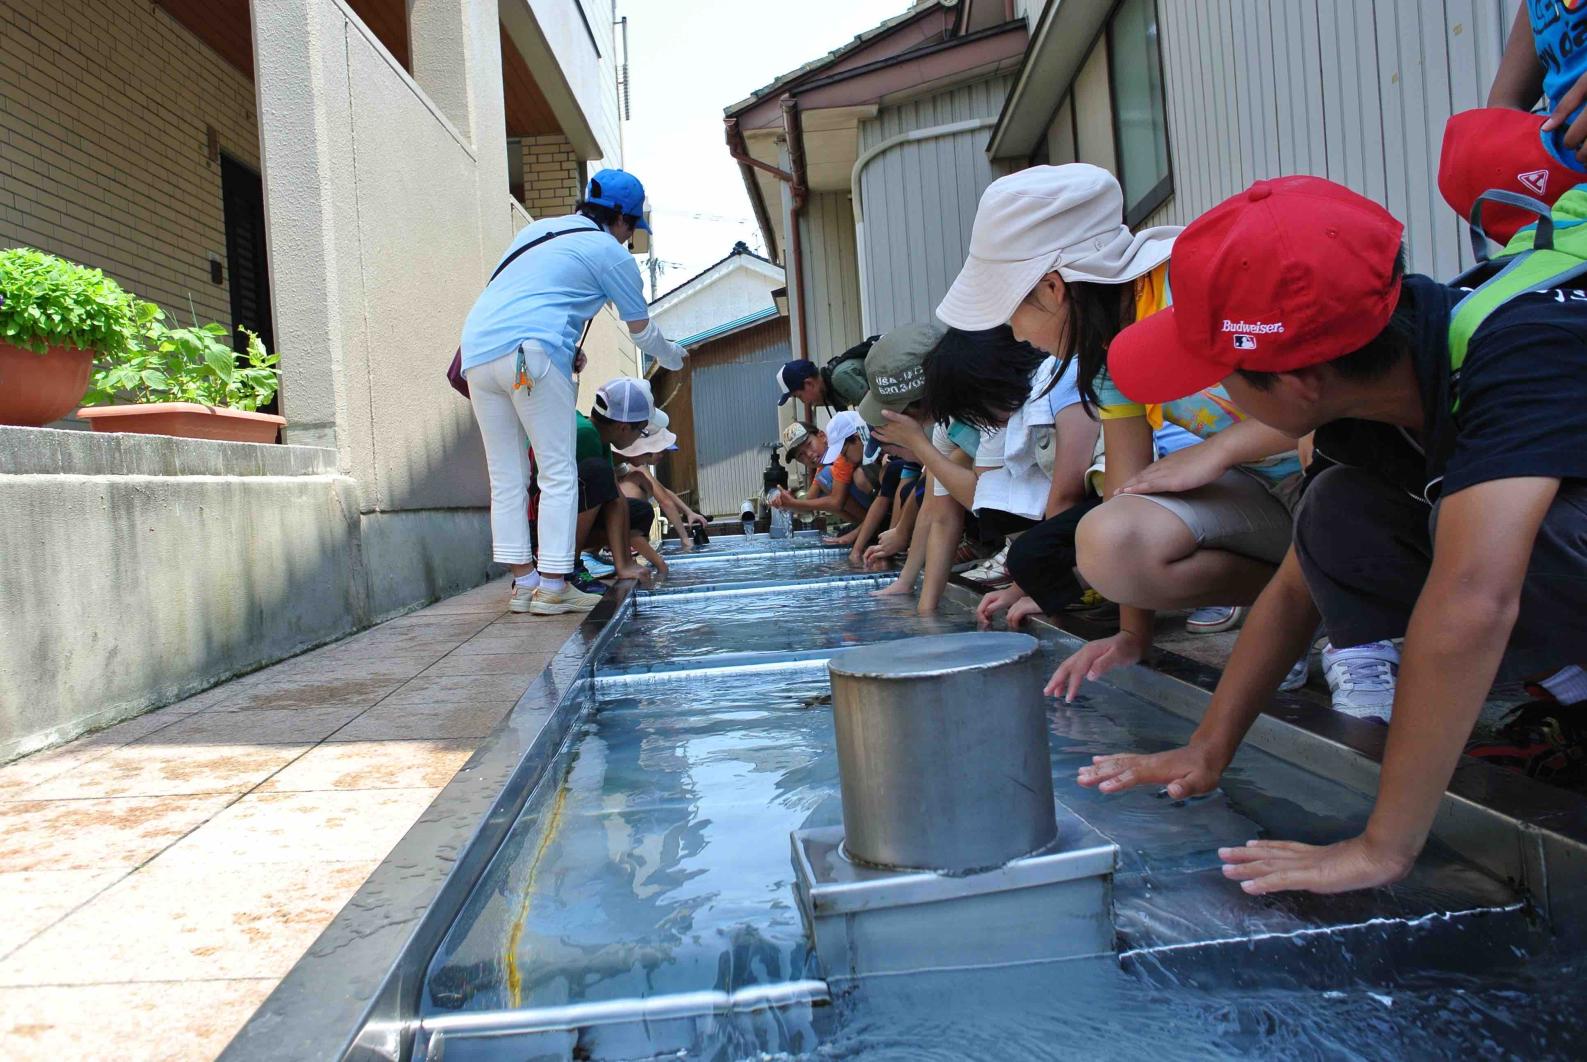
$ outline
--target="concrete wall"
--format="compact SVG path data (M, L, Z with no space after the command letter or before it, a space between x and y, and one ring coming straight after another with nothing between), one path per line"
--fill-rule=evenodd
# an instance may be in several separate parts
M216 443L160 437L0 427L0 703L0 762L167 703L361 627L414 603L414 585L430 600L476 585L486 575L488 533L469 513L406 513L374 521L358 513L358 485L339 471L336 452L317 448ZM467 565L427 565L414 540L466 555Z
M103 269L133 292L189 319L191 305L202 320L231 321L229 286L211 281L210 257L227 265L220 163L207 157L207 128L215 128L220 149L257 170L260 152L253 87L249 80L148 0L7 0L0 4L0 246L29 245Z
M619 319L615 311L608 305L594 319L584 346L589 361L579 378L578 408L586 412L590 409L595 389L617 376L637 376L641 375L639 351L632 341L626 324Z

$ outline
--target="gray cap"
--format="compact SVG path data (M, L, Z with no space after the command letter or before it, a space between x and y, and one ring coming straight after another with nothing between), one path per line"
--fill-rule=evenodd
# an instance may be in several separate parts
M933 323L903 325L892 329L875 342L865 359L865 371L869 390L856 409L866 423L873 427L885 427L884 409L899 413L925 395L924 362L946 331Z

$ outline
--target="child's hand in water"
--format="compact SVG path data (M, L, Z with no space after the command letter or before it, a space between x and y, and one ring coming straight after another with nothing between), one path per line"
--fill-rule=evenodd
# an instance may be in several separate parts
M1284 891L1307 891L1319 893L1336 893L1391 884L1406 876L1414 863L1416 848L1373 843L1366 834L1333 845L1319 846L1276 840L1252 840L1244 846L1218 849L1225 877L1240 883L1247 894L1258 895Z
M1144 655L1147 647L1138 636L1125 629L1110 637L1089 642L1074 653L1056 669L1043 691L1045 695L1060 697L1071 703L1084 681L1097 681L1113 669L1138 663Z
M981 630L989 629L998 614L1016 604L1026 595L1016 584L1011 584L1007 587L984 595L976 608L976 615L978 626Z
M1143 785L1162 787L1170 799L1179 800L1208 793L1217 788L1225 762L1208 749L1192 745L1153 754L1129 754L1094 756L1091 765L1080 768L1077 774L1077 784L1109 794L1119 793Z

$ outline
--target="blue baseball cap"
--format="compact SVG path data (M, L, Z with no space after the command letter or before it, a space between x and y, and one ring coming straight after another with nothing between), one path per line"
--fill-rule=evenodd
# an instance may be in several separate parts
M605 169L595 174L589 181L584 198L586 202L614 209L627 216L638 218L637 227L647 232L653 231L644 216L645 191L640 181L626 171L615 169Z
M778 403L779 406L786 404L803 385L818 374L819 368L810 360L794 360L786 362L776 374L776 381L783 393Z

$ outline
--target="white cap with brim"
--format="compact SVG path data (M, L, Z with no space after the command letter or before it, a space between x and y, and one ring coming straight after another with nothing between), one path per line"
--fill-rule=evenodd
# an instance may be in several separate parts
M665 428L661 428L641 437L627 448L613 450L617 455L631 458L675 449L676 435Z
M597 389L592 408L611 420L626 423L649 423L657 412L654 405L649 381L630 377L617 377Z
M822 460L822 465L830 465L836 461L847 441L856 434L868 445L869 433L863 420L856 411L845 411L834 415L825 428L828 445Z
M1126 283L1142 276L1168 260L1181 226L1160 226L1133 233L1123 223L1123 195L1117 181L1107 170L1081 163L1031 167L993 182L982 195L972 229L969 251L963 268L935 312L946 325L964 330L982 330L1006 324L1043 275L1056 270L1066 282Z

